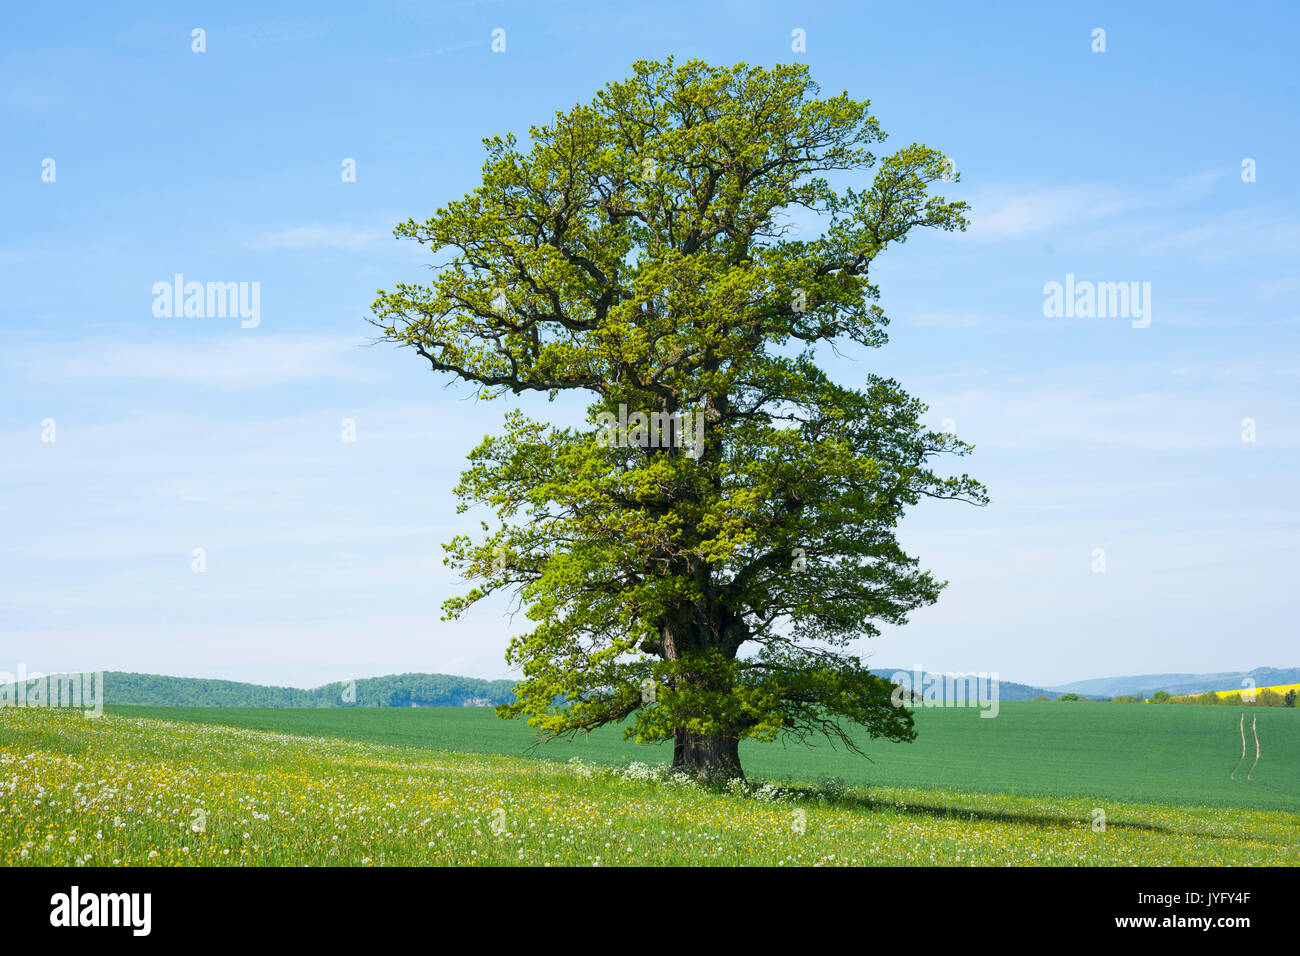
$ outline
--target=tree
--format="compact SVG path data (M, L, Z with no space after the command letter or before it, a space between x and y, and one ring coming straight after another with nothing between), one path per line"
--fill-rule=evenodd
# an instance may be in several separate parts
M920 228L965 229L964 205L927 192L952 169L940 153L916 143L880 160L870 150L885 137L865 102L819 94L806 66L720 66L635 62L632 75L531 132L527 152L511 136L487 138L481 185L422 223L407 220L395 233L451 255L430 283L380 292L371 320L389 342L412 349L435 370L471 384L478 395L580 392L591 396L585 425L549 425L510 410L503 432L478 445L457 489L461 511L476 503L494 509L498 520L477 542L461 535L448 544L448 563L481 583L444 605L452 619L494 591L513 592L533 628L512 638L506 659L522 669L517 701L498 710L558 737L621 721L638 741L674 741L673 766L701 776L740 776L739 741L825 734L857 753L852 724L874 738L913 739L912 714L890 703L894 684L869 672L847 646L935 600L943 586L899 546L894 529L904 509L927 497L985 503L985 488L966 475L942 477L929 468L934 455L967 453L971 446L920 424L925 407L891 379L868 374L860 390L836 384L816 363L818 346L882 346L887 322L868 272L879 254ZM817 237L791 235L792 211L823 218ZM875 169L870 186L835 188L827 177L851 177Z
M1163 690L1158 690L1153 693L1150 699L1150 702L1159 704L1168 702L1172 699L1172 695L1168 692Z
M1076 702L1080 700L1080 697L1075 693L1072 692L1063 694L1057 698L1058 701L1065 702Z

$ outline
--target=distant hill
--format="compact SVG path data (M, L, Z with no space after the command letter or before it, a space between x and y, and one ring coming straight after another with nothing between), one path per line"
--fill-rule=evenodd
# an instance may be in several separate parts
M113 705L276 708L401 707L493 706L515 700L513 680L489 680L431 673L410 673L355 680L355 693L345 696L349 682L335 682L316 688L304 689L207 678L192 678L129 672L104 672L104 703ZM1004 701L1027 700L1041 696L1054 698L1065 692L1000 680L998 697ZM887 677L898 671L912 672L911 668L869 668L873 673Z
M134 704L161 706L240 707L279 708L487 706L514 701L514 682L507 680L487 680L431 673L413 673L356 679L354 694L350 692L350 682L337 682L311 689L271 686L232 681L121 672L104 672L104 702L109 705Z
M1048 688L1054 694L1073 692L1082 694L1110 696L1125 695L1149 697L1157 690L1164 690L1174 695L1183 695L1225 690L1241 690L1243 679L1253 679L1257 687L1300 682L1300 668L1279 668L1259 667L1250 671L1203 674L1155 674L1089 679Z
M1003 680L999 680L999 700L1009 701L1026 700L1045 696L1053 699L1068 691L1064 690L1052 690ZM898 672L913 673L913 668L885 668L870 665L869 669L873 674L887 678ZM1095 692L1089 692L1083 696L1100 697L1105 696ZM927 680L928 672L922 671L922 681ZM945 672L933 672L938 678Z
M411 673L356 679L354 693L349 691L350 682L334 682L311 690L223 680L121 672L105 672L104 702L111 705L130 704L165 706L287 708L495 706L515 700L513 680L488 680L433 673ZM1159 689L1177 695L1241 689L1243 678L1252 678L1258 687L1300 682L1300 668L1259 668L1246 672L1207 674L1158 674L1089 679L1047 688L1007 681L999 681L999 699L1007 701L1027 700L1037 697L1056 698L1067 692L1096 699L1107 699L1121 694L1148 697ZM898 671L912 673L912 668L871 667L870 672L887 678Z

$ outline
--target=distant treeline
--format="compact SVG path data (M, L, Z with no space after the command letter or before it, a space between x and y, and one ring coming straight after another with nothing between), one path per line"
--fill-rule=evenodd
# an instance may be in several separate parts
M1149 699L1133 695L1121 695L1108 699L1112 703L1189 704L1212 705L1280 707L1295 707L1297 695L1294 689L1282 693L1272 689L1264 689L1256 692L1253 700L1243 699L1242 691L1221 696L1212 691L1196 694L1174 696L1165 691L1156 691ZM1073 693L1066 693L1055 699L1061 702L1069 702L1089 700ZM1036 701L1049 701L1050 697L1040 696L1032 699Z
M152 674L105 672L103 700L107 706L132 704L160 706L233 707L279 708L488 706L511 702L514 698L514 681L489 680L430 673L411 673L338 682L311 689L270 686L223 680L175 677Z
M1244 686L1243 681L1249 678L1257 688L1282 687L1300 683L1300 668L1282 668L1260 667L1250 671L1237 673L1227 673L1208 678L1197 678L1189 682L1163 682L1141 688L1128 688L1120 692L1139 700L1153 700L1157 694L1166 694L1173 698L1187 698L1200 697L1207 692L1223 692L1234 691Z
M1172 695L1164 691L1158 691L1149 698L1150 703L1276 707L1295 707L1297 696L1296 689L1289 689L1284 692L1266 688L1255 692L1253 700L1244 698L1242 691L1221 695L1211 690L1200 694ZM1115 702L1144 702L1137 698L1125 697L1116 697Z

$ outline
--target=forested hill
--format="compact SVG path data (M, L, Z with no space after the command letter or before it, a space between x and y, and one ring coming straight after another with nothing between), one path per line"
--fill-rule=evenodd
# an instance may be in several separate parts
M312 689L272 686L225 680L120 672L105 672L104 704L113 705L286 708L494 706L514 700L514 681L490 680L432 673L410 673L358 679L354 682L336 682ZM1040 695L1055 698L1060 692L1004 681L1000 683L999 695L1002 700L1027 700ZM876 673L889 677L898 669L872 669Z
M356 707L465 706L502 704L514 699L514 682L507 680L494 681L433 673L413 673L358 679L354 682L338 682L311 689L270 686L232 681L120 672L105 672L103 702L108 705L137 704L161 706L250 707L278 708L297 707Z

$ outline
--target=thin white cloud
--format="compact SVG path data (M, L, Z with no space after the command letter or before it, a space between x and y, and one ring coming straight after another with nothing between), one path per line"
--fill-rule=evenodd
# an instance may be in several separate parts
M1273 299L1283 297L1293 297L1295 293L1300 293L1300 276L1286 276L1260 282L1257 286L1257 291L1260 297L1266 299Z
M1230 175L1230 170L1214 169L1176 178L1163 188L1138 191L1103 183L990 187L970 199L972 209L969 235L977 240L1002 241L1032 237L1063 226L1080 227L1139 209L1183 204L1202 199L1218 184Z
M1234 215L1215 222L1183 229L1161 230L1161 236L1145 243L1137 250L1139 254L1156 256L1174 254L1190 255L1201 260L1221 260L1243 255L1289 253L1300 251L1300 226L1290 222L1261 220Z
M988 324L997 320L988 315L973 310L951 309L935 309L910 311L904 310L895 310L905 321L923 326L948 329L965 328Z
M1091 230L1060 237L1059 250L1072 253L1103 252L1127 256L1220 262L1244 256L1260 258L1272 255L1293 255L1300 251L1300 227L1293 222L1268 213L1248 210L1234 210L1225 214L1182 214L1176 218L1164 217L1139 222L1105 224Z
M267 335L239 329L218 341L206 339L187 344L82 342L61 353L34 350L11 360L14 372L33 382L187 382L215 388L248 388L308 381L364 378L365 374L358 347L364 343L358 338Z
M926 391L933 425L948 417L955 422L958 435L983 450L1057 452L1077 447L1148 450L1154 453L1184 452L1250 454L1257 448L1300 448L1300 430L1296 426L1296 402L1290 397L1289 382L1296 376L1282 364L1261 362L1228 370L1212 367L1150 368L1139 379L1130 372L1096 367L1066 367L1053 370L1050 376L1001 376L994 386L945 393L939 389ZM1258 432L1255 443L1242 442L1243 418L1255 420ZM1271 393L1259 394L1258 382L1274 382Z
M313 224L294 227L267 233L246 242L247 248L257 251L293 250L326 248L357 250L385 237L387 233L377 229L364 229L342 224Z
M1143 203L1140 199L1110 186L1093 184L1052 187L991 189L972 198L971 226L967 233L974 239L988 241L1002 241L1027 237L1064 225L1102 219L1134 209Z

